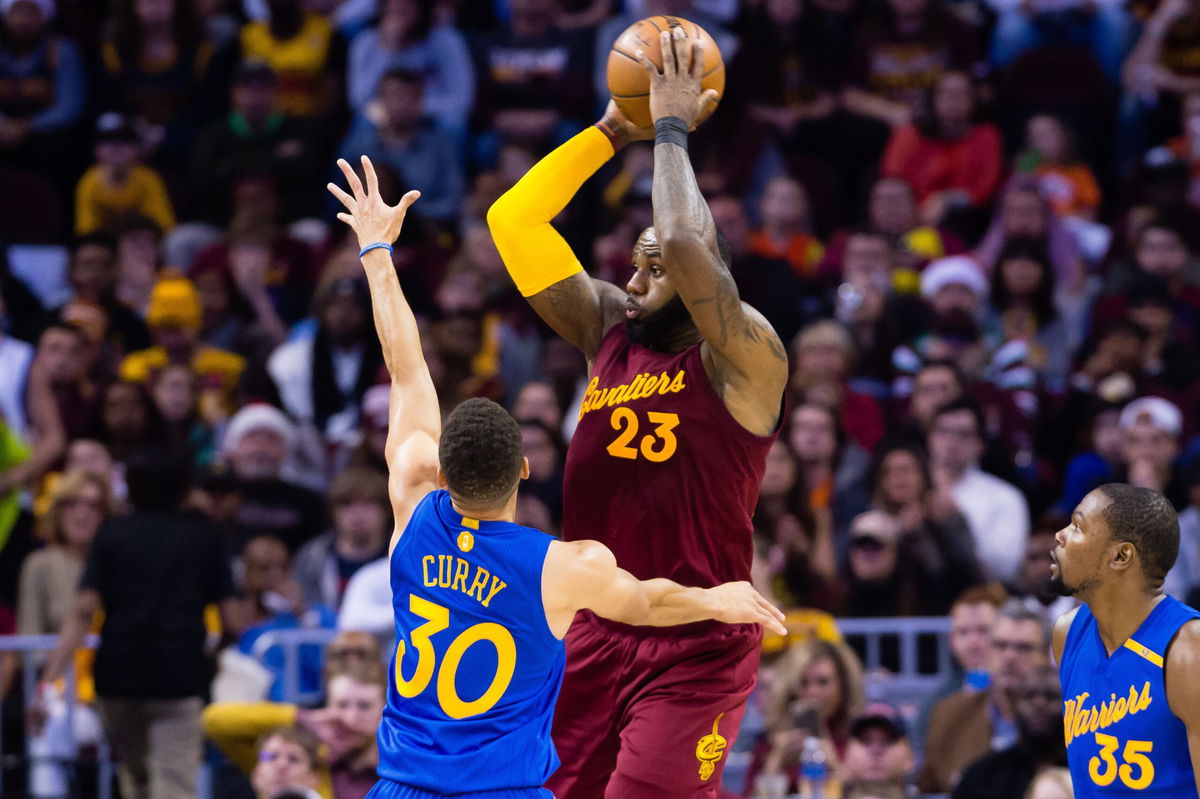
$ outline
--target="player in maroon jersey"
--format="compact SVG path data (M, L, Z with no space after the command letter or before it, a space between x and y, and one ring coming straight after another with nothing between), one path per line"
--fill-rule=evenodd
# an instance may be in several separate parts
M563 526L565 539L597 538L610 547L622 565L639 578L664 577L697 587L750 578L752 515L768 449L777 434L788 367L786 352L773 329L757 311L741 302L714 222L698 187L686 150L686 135L713 96L702 92L690 64L703 62L697 49L664 33L664 72L643 59L652 83L650 106L656 130L635 129L611 104L602 119L548 155L490 209L487 221L514 282L542 318L587 357L591 377L567 456ZM734 741L757 668L761 635L756 627L719 627L706 623L654 630L611 623L587 614L567 634L568 667L552 730L562 765L548 785L560 799L717 796L727 747ZM654 138L653 226L642 232L632 250L633 271L624 288L590 278L550 223L589 177L628 141Z

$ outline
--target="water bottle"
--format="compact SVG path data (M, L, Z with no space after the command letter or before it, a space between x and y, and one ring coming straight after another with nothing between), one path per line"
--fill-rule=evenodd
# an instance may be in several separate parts
M805 741L801 752L800 763L801 796L807 799L825 799L825 789L828 778L829 769L826 752L821 739L815 736L809 736Z

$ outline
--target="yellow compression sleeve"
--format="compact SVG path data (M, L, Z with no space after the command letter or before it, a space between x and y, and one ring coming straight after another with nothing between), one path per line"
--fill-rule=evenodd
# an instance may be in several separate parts
M584 182L612 157L614 150L607 136L596 127L590 126L542 159L512 188L497 200L488 211L487 220L493 239L509 273L521 294L528 298L584 269L566 242L549 223L562 211Z

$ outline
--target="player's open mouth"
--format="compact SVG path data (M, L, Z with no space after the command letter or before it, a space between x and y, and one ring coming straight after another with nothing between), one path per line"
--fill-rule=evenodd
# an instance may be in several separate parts
M625 315L627 319L633 319L637 317L640 313L640 309L636 307L632 306L627 306L625 311Z

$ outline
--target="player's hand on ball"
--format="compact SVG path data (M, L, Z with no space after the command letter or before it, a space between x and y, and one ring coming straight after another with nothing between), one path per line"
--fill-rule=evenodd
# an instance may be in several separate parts
M715 89L701 90L701 72L704 62L703 45L699 43L690 43L683 28L673 28L660 33L663 68L662 73L639 49L637 56L648 74L650 83L650 97L649 104L652 119L656 121L665 117L676 117L685 122L693 130L707 109L718 102L720 96Z
M326 187L345 207L348 211L337 214L337 218L349 225L356 233L360 247L379 242L391 244L398 238L408 209L420 196L420 191L408 191L396 206L389 206L380 195L377 176L369 158L364 154L361 159L366 182L366 189L346 159L339 159L337 163L347 180L351 194L331 182Z
M781 635L787 635L787 630L783 623L785 617L783 613L755 590L749 582L740 581L726 583L707 589L714 619L727 623L753 623L762 624L766 629Z
M616 134L623 144L635 141L654 140L655 132L653 126L642 128L638 127L625 116L614 100L610 99L604 114L601 119L601 123L605 125Z

